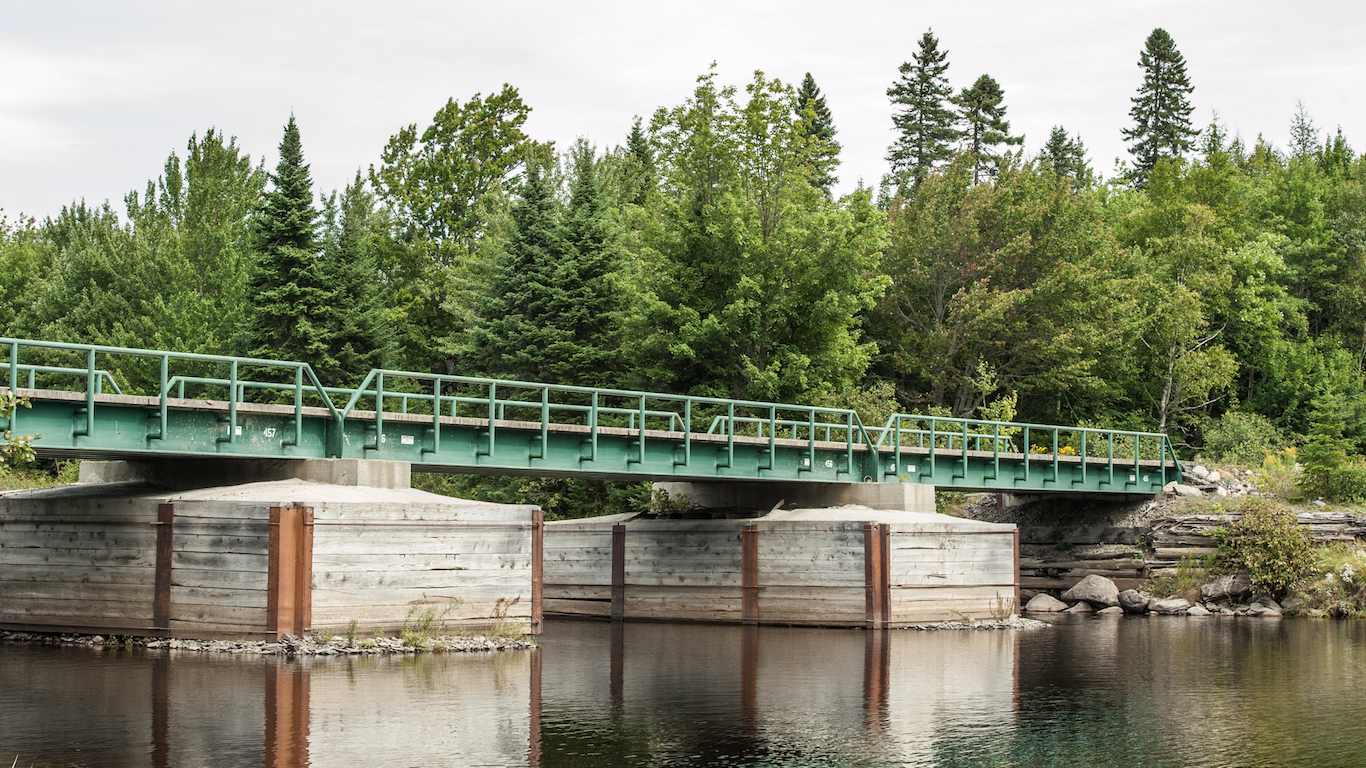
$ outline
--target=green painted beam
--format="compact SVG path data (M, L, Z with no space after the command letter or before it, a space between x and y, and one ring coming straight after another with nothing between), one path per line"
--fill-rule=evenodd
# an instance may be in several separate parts
M357 458L411 462L415 470L645 480L697 480L926 483L945 488L1023 492L1153 493L1181 473L1166 435L896 414L883 427L865 428L854 411L848 410L393 371L375 370L355 389L322 387L307 364L0 338L0 349L8 347L8 385L30 395L31 406L14 413L10 427L17 434L38 435L33 444L39 455L93 458ZM160 372L155 394L124 394L111 372L131 359ZM218 373L212 378L177 370L210 363Z

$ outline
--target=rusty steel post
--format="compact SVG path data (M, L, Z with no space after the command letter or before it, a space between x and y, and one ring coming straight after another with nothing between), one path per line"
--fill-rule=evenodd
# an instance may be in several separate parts
M174 531L174 505L169 503L158 504L158 513L155 564L154 585L153 626L163 634L168 634L171 608L171 598Z
M542 634L543 629L543 593L544 571L544 512L537 507L532 514L531 569L531 620L530 633L534 635Z
M751 524L743 526L741 535L742 543L742 625L756 626L759 620L758 587L758 530L756 525Z

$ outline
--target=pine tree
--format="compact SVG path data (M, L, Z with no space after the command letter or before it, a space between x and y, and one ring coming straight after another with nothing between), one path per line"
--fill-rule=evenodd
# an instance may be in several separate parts
M1129 177L1139 187L1144 187L1154 166L1160 158L1178 158L1191 147L1192 139L1199 133L1192 128L1190 117L1193 109L1188 98L1193 89L1186 72L1184 58L1176 48L1173 39L1164 29L1156 28L1148 38L1138 64L1144 72L1144 81L1133 101L1130 114L1135 123L1133 128L1122 129L1123 136L1132 144L1130 151L1135 159Z
M510 241L499 256L480 318L471 333L473 352L470 362L484 375L531 381L549 381L547 350L564 340L563 335L545 322L550 313L555 270L564 250L558 227L558 211L551 182L538 163L528 163L520 198L512 209L514 230Z
M1319 140L1319 130L1308 113L1302 101L1296 103L1296 113L1292 121L1290 131L1290 143L1291 157L1296 160L1303 161L1315 160L1320 151Z
M370 369L384 366L392 350L392 331L380 294L380 278L375 258L374 195L367 191L365 177L358 171L355 180L342 193L338 206L340 219L324 249L324 265L329 284L335 291L336 310L332 326L328 329L334 357L337 362L336 380L343 382L361 379Z
M836 131L830 111L812 75L807 72L797 93L796 112L798 118L802 120L808 137L812 140L810 183L830 196L832 186L839 180L833 172L838 164L838 157L841 147L835 140Z
M994 177L1002 158L995 148L1003 144L1008 146L1023 144L1023 137L1009 136L1009 123L1005 118L1006 109L1002 104L1004 94L999 84L989 75L984 74L969 88L964 88L954 102L960 108L965 128L963 132L965 151L974 155L973 184L979 183L984 172Z
M1079 136L1071 138L1062 126L1053 126L1048 141L1044 146L1041 158L1045 168L1049 169L1059 177L1072 179L1078 185L1084 184L1089 176L1090 170L1085 161L1085 148Z
M898 187L904 188L909 181L916 189L935 168L953 156L952 144L961 136L956 127L957 117L950 107L952 92L945 75L947 68L947 51L941 52L932 31L927 31L920 40L918 53L913 54L913 61L903 63L899 69L901 78L888 89L887 94L898 111L893 114L893 123L900 134L885 158L891 163L893 176Z
M339 363L331 355L331 329L336 327L334 289L328 284L316 237L318 213L313 204L312 184L308 167L303 161L300 133L292 115L279 146L280 160L271 179L275 189L265 194L265 205L257 222L256 257L247 284L247 306L242 348L249 356L308 362L321 377L331 377Z

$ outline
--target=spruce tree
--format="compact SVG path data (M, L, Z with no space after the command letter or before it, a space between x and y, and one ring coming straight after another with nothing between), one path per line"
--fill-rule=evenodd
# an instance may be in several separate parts
M1090 173L1085 160L1085 148L1079 136L1071 138L1061 125L1052 127L1049 138L1044 147L1040 158L1044 167L1060 177L1072 179L1076 185L1084 184Z
M358 171L355 180L342 193L339 203L339 220L324 249L325 273L335 293L335 312L332 326L328 329L334 357L337 362L336 379L342 382L360 380L370 369L384 366L392 350L392 331L380 292L380 280L375 253L375 220L374 195L367 191L365 177Z
M654 153L642 128L642 119L637 115L627 139L627 149L630 156L635 162L637 167L634 182L635 189L628 201L643 206L650 192L654 190L657 182L657 172Z
M547 324L554 287L554 273L563 252L563 246L558 229L558 211L551 182L538 163L530 162L527 169L520 197L512 209L513 231L509 242L499 255L480 318L471 333L473 352L470 362L480 369L471 373L529 381L549 381L547 350L564 340L558 329Z
M898 187L903 189L909 181L916 189L935 168L953 156L953 143L961 136L956 127L957 117L951 107L952 92L945 75L947 68L947 51L940 52L938 40L928 30L920 40L918 53L913 54L913 61L903 63L899 69L901 77L886 91L894 106L893 123L900 134L886 156L892 167L892 174Z
M1023 137L1009 136L1009 123L1005 118L1006 109L1002 103L1004 94L998 83L988 75L984 74L969 88L964 88L954 102L960 108L965 128L963 134L965 151L974 155L973 184L979 183L983 172L994 176L1002 158L996 148L1001 145L1018 145L1023 143Z
M556 331L546 353L545 369L553 382L584 386L621 387L621 368L618 350L619 292L614 282L618 253L597 173L593 148L581 139L571 151L574 174L569 201L563 215L560 233L561 255L553 274L544 322Z
M336 326L335 292L327 280L316 237L318 213L313 204L312 184L308 166L304 163L299 130L292 114L279 147L280 160L271 179L274 188L265 194L265 204L258 219L255 240L257 254L248 279L247 302L242 348L248 356L309 362L320 376L331 377L338 365L331 355L332 331Z
M812 75L807 72L798 91L795 108L798 119L802 120L806 135L812 140L810 181L813 186L825 192L828 198L831 194L831 188L839 180L834 174L841 146L835 141L836 130L830 111Z
M1192 127L1190 118L1193 108L1188 98L1193 89L1186 72L1184 58L1176 48L1173 39L1164 29L1156 28L1148 38L1138 64L1144 72L1144 81L1133 101L1130 114L1135 123L1134 127L1121 130L1124 136L1132 145L1130 151L1135 160L1129 176L1136 186L1144 187L1157 161L1162 158L1178 158L1191 147L1193 138L1199 134Z

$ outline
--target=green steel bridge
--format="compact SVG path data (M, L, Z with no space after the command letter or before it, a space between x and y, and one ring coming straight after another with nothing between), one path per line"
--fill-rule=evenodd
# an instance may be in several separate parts
M29 402L15 410L6 428L16 435L29 435L39 456L105 459L248 458L353 458L409 462L415 471L529 475L637 480L869 482L921 483L960 490L1153 494L1182 472L1166 434L896 414L880 426L865 426L853 410L376 369L355 388L325 387L307 363L3 338L8 390Z

